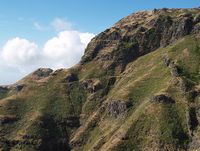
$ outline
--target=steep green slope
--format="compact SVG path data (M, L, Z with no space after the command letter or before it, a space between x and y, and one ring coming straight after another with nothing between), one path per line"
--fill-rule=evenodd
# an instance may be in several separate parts
M39 69L13 85L9 86L0 87L0 149L6 151L13 150L33 151L37 150L48 151L60 151L64 150L85 151L114 151L153 150L171 151L182 150L197 150L200 146L200 127L199 123L200 117L200 37L199 33L200 25L200 9L161 9L163 10L146 11L133 14L121 20L111 28L98 35L90 42L80 63L72 68L53 71L49 69Z

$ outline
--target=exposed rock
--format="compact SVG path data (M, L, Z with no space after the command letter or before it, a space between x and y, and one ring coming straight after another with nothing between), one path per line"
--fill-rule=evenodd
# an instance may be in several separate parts
M93 92L95 92L101 89L102 88L102 84L100 80L96 80L93 84Z
M10 147L14 147L16 144L17 146L24 145L34 145L37 150L38 150L37 146L39 145L37 144L41 144L40 140L36 139L33 137L25 137L21 139L1 139L0 137L0 148L2 144L3 144L9 147L10 149ZM7 148L6 149L7 151Z
M154 95L151 99L151 101L155 102L168 104L171 103L175 103L175 101L170 97L165 94L160 94L158 95Z
M78 81L78 79L77 75L73 73L70 73L66 75L64 79L64 82L70 83L71 82Z
M197 136L192 136L191 141L192 141L189 145L189 149L187 150L194 151L199 151L200 146L200 142Z
M114 84L116 81L116 77L110 77L108 81L108 86L110 86L114 85Z
M24 85L21 85L19 84L15 86L15 90L18 92L20 92L24 87Z
M199 11L191 10L167 9L165 8L160 10L146 11L135 13L121 20L111 28L106 30L92 39L87 48L80 64L76 68L64 69L59 69L54 72L50 69L39 69L16 84L9 87L9 93L1 94L0 109L1 113L19 115L20 120L16 122L17 118L10 116L0 116L0 149L5 146L5 150L33 150L52 151L89 150L158 150L189 150L188 145L191 141L189 128L196 133L199 127L197 124L200 120L199 93L195 88L195 84L199 83L198 73L188 70L188 75L182 77L182 66L177 66L176 61L173 64L172 57L180 60L186 58L181 65L186 65L185 69L189 69L190 65L187 66L187 62L192 63L191 65L198 66L197 54L195 50L191 50L187 57L179 52L186 47L191 48L196 48L199 40L193 33L200 33L198 19L192 17ZM166 72L158 73L156 69L160 66L161 58L167 71L171 71L172 76L166 75ZM187 94L191 94L192 98L195 98L193 102L185 102ZM126 100L130 96L138 98L137 102L132 99ZM159 51L143 57L142 56L156 50ZM185 77L188 83L178 81ZM152 93L155 94L150 100L146 100ZM169 53L160 58L164 51ZM162 50L157 48L168 46ZM0 88L0 92L8 91ZM192 85L192 90L189 85L191 80ZM170 48L178 49L174 51ZM188 92L183 94L179 92ZM116 98L109 100L111 97ZM198 144L194 141L195 146ZM194 56L195 60L191 60Z
M198 126L198 122L197 118L196 109L195 107L191 107L189 110L189 122L190 130L193 131L194 131L197 126Z
M195 34L199 34L200 32L200 23L199 23L194 26L196 27L194 27L192 32Z
M178 84L180 88L184 93L189 91L191 87L189 83L185 80L181 78L180 77L179 82Z
M124 70L126 65L130 62L145 54L152 52L160 47L164 47L172 43L178 39L191 33L198 26L193 24L193 18L191 13L181 13L181 10L177 9L172 10L168 9L163 9L159 10L154 10L153 12L147 11L132 14L124 18L117 23L111 28L106 30L98 35L89 43L81 62L83 64L94 59L95 60L102 61L104 67L112 67L113 69L117 68L120 72ZM176 68L174 68L172 72L173 75L177 76ZM181 15L174 17L172 12L176 13ZM196 32L200 32L197 29Z
M179 76L178 68L175 66L172 68L171 69L171 75L177 77Z
M196 90L193 90L189 91L187 94L186 92L186 96L188 99L189 100L193 102L195 99L195 98L199 96L199 94Z
M199 122L200 122L200 105L196 107L196 114Z
M178 66L177 67L174 63L170 63L169 66L171 70L172 71L170 71L172 76L176 77L180 76L180 72Z
M101 81L98 79L87 79L89 80L85 80L81 82L81 87L86 90L90 92L90 93L94 93L103 88L101 87L103 86Z
M51 73L52 76L56 76L58 73L63 71L65 69L58 69Z
M17 117L13 115L0 115L0 124L5 124L15 122L17 119Z
M0 93L4 93L8 91L10 89L6 86L0 86Z
M163 58L163 63L168 67L170 64L170 60L168 56L169 55L164 55Z
M132 101L131 103L129 99L129 101L117 100L110 100L112 101L108 102L107 107L108 115L111 117L117 118L118 117L123 117L127 112L128 108L132 106Z
M39 77L47 77L54 71L52 69L48 68L41 68L37 69L34 73L33 71L33 75L35 75Z
M92 82L94 82L90 79L86 80L85 80L81 82L81 87L84 89L90 91L88 92L92 92Z
M194 17L194 23L199 23L200 21L200 13L198 14Z
M188 17L188 18L192 17L192 14L190 13L185 13L181 14L177 17Z
M64 120L65 125L72 128L79 127L80 125L80 119L79 121L80 117L74 116L70 116L65 119Z

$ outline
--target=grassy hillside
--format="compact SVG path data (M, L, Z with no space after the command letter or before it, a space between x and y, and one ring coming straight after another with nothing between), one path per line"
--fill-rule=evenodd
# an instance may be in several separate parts
M130 43L129 37L127 44L121 45L111 53L107 49L107 45L115 47L115 44L106 44L106 46L92 61L87 61L72 68L68 69L63 69L52 72L47 69L40 69L32 73L15 84L10 86L4 91L0 91L0 150L5 151L34 151L38 150L47 151L62 151L66 150L81 151L142 151L151 150L174 151L197 150L200 146L200 127L199 123L200 117L200 38L199 34L193 33L181 37L165 46L156 48L150 52L141 54L137 57L129 58L129 54L132 49L136 50L135 44ZM117 58L118 56L123 57L128 57L130 60L124 63L125 59ZM104 60L110 53L113 58ZM94 46L89 44L88 52ZM197 14L196 10L192 10L194 16ZM115 51L124 50L116 54ZM102 55L103 57L99 59L98 55ZM176 15L180 15L180 9Z

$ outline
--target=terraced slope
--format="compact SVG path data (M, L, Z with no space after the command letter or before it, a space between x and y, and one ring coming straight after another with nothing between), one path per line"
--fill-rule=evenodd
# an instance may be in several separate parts
M48 69L39 69L16 83L12 85L0 87L0 149L6 151L13 150L34 151L38 150L47 151L62 151L66 150L81 151L131 151L135 150L164 151L173 151L198 150L200 147L200 87L200 9L165 9L150 11L139 12L128 16L121 20L112 27L96 36L89 44L79 64L69 69L62 69L55 71Z

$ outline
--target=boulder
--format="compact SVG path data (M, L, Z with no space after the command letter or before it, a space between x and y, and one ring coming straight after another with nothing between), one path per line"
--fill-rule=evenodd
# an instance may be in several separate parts
M91 93L94 93L101 89L102 89L103 85L102 82L98 79L88 79L81 82L81 87Z
M19 92L24 88L24 85L19 85L21 84L17 85L16 84L15 89L18 93Z
M116 77L110 77L108 80L108 86L110 86L114 85L116 81Z
M0 124L4 124L11 123L15 122L17 119L17 117L13 115L0 115Z
M200 23L196 24L196 25L193 30L192 32L195 34L199 34L200 32Z
M199 23L200 21L200 13L198 14L194 17L194 23Z
M65 69L58 69L51 73L52 76L56 76L56 75L64 70Z
M185 92L184 93L189 91L191 87L189 83L185 80L181 78L182 79L179 79L178 87L179 86L181 90L181 91Z
M76 81L78 81L78 78L76 74L72 73L69 73L65 76L64 81L64 82L68 83Z
M108 114L110 117L119 118L117 117L122 117L127 113L128 107L129 109L132 105L132 101L131 103L130 100L126 101L127 100L112 100L108 102L107 107Z
M169 68L172 70L170 71L172 76L177 77L181 76L180 75L180 71L178 67L179 66L176 66L173 62L169 64Z
M90 79L88 79L81 82L81 87L85 90L90 91L88 92L92 92L92 85L93 81Z
M171 67L171 74L172 76L177 77L179 76L178 68L177 67L173 67L172 69Z
M70 116L66 118L65 121L65 125L72 128L79 127L80 125L80 119L79 121L80 117L74 116Z
M102 88L102 84L100 80L96 80L93 84L92 88L93 86L93 92L95 92L101 89Z
M4 93L8 91L10 89L6 86L0 86L0 93Z
M171 103L175 103L175 101L170 97L165 94L158 94L160 95L156 95L152 96L151 101L154 102L167 104Z
M39 77L47 77L54 71L52 69L48 68L41 68L37 69L34 73L33 71L33 75L35 75Z
M166 64L167 68L170 64L170 60L168 56L169 55L164 55L163 58L163 62L165 66Z

